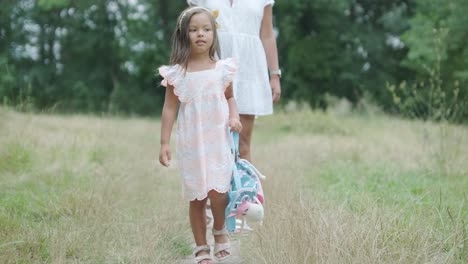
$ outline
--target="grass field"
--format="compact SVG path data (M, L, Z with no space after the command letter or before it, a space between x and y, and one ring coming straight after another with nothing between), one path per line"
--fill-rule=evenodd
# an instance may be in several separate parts
M336 115L306 110L291 112L280 112L273 116L257 119L253 153L254 164L268 177L264 184L266 195L265 223L249 236L240 238L243 263L468 263L468 207L467 203L468 177L468 127L401 120L379 115L360 116L352 114ZM191 252L192 239L187 214L187 204L181 198L179 177L175 168L165 169L157 164L159 141L159 121L154 119L26 114L0 108L0 263L181 263Z

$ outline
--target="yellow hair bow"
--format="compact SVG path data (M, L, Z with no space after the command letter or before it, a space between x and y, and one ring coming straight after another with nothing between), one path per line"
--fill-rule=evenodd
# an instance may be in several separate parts
M216 21L217 17L218 19L219 14L219 10L216 9L212 11L212 14L215 19L215 25L217 29L221 27L220 26Z

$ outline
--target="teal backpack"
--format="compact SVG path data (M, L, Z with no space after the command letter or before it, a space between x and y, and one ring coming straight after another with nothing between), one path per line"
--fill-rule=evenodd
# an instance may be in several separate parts
M233 173L231 183L231 188L228 193L229 201L225 211L226 217L226 226L229 232L236 232L236 217L242 217L243 224L244 222L243 216L249 216L258 221L263 221L263 208L264 198L262 186L260 180L265 178L249 161L240 158L238 146L239 142L239 134L236 132L232 133L233 139L231 147L235 155L235 163L233 166Z

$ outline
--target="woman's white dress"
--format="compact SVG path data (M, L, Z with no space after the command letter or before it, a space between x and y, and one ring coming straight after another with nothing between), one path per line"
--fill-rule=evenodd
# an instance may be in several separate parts
M238 67L233 83L234 93L239 113L259 116L273 114L272 95L271 88L269 82L267 62L265 52L260 37L260 29L265 6L274 4L274 0L187 0L187 4L205 7L211 10L219 10L219 15L216 22L219 23L218 34L221 50L221 58L226 58L231 57L235 59Z

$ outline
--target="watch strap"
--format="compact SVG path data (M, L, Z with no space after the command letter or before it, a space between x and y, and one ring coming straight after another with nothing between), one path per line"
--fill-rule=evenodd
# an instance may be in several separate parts
M270 75L279 75L281 78L281 74L282 74L280 69L276 69L278 70L271 70L269 71Z

